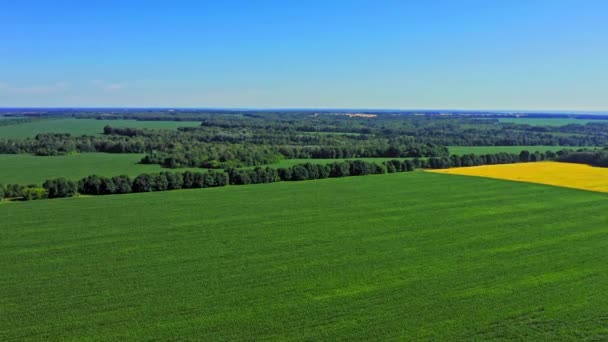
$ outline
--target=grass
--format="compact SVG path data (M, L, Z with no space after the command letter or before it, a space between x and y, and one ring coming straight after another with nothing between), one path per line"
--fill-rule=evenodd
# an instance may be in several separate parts
M78 180L89 175L96 174L102 176L115 176L124 174L134 176L144 173L148 173L164 171L183 171L188 169L164 169L157 165L149 165L137 164L144 154L118 154L96 153L84 153L74 155L41 157L25 154L0 154L0 184L14 183L23 185L30 184L40 184L48 179L62 177L73 180ZM197 171L206 171L203 169L189 169Z
M448 146L449 152L454 155L473 154L492 154L502 152L519 154L523 150L527 150L531 152L535 152L537 151L542 152L553 151L555 152L560 150L571 149L575 150L584 148L588 148L592 149L596 147L587 146L589 147L579 146L512 146Z
M498 118L499 122L505 123L526 124L536 126L562 126L570 124L579 124L583 125L590 122L608 122L608 120L592 120L586 119L564 118Z
M45 119L27 123L5 126L0 126L0 138L22 138L33 137L40 133L69 133L73 135L94 135L103 133L103 128L107 125L115 127L126 127L156 129L177 129L178 127L195 126L199 126L201 122L153 121L119 120L73 119Z
M497 165L488 165L472 167L464 167L430 171L445 174L453 174L484 177L503 179L515 181L528 182L575 188L580 189L603 192L608 192L608 168L594 167L587 165L570 163L550 162L537 162L533 163L524 163Z
M608 338L608 257L607 194L483 178L414 172L386 175L167 192L10 203L0 204L0 293L0 340L356 340L602 340Z

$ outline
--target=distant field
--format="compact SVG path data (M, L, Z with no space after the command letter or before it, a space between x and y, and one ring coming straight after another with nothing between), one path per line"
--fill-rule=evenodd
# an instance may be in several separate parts
M0 204L0 340L302 340L402 340L465 341L512 340L605 340L608 310L608 196L601 193L476 177L462 177L424 172L206 189Z
M144 154L118 154L96 153L84 153L75 155L42 157L25 154L0 154L0 183L39 184L50 178L63 177L74 180L78 180L89 175L95 174L103 176L111 176L124 175L135 176L145 172L176 171L185 169L164 169L157 165L143 165L138 163ZM192 169L199 171L204 171L204 169Z
M608 192L608 168L594 167L582 164L551 162L537 162L533 163L524 163L497 165L488 165L472 167L465 167L430 171L445 174L453 174L494 178L517 181L537 183L595 191L604 192Z
M540 151L538 152L556 151L568 149L572 149L574 150L584 148L594 148L596 147L570 146L448 146L450 154L458 155L469 154L490 154L502 152L511 153L519 153L523 150L527 150L531 152Z
M156 129L177 129L178 127L199 126L201 122L183 121L179 122L175 121L147 121L125 120L106 120L84 119L69 119L46 119L33 122L7 126L0 126L0 138L20 138L33 137L37 134L42 133L69 133L73 135L91 135L102 134L104 126L109 125L115 127L126 127Z
M571 124L585 124L589 122L608 122L608 120L589 120L585 119L563 118L504 118L500 118L498 122L511 123L522 124L526 124L536 126L561 126Z

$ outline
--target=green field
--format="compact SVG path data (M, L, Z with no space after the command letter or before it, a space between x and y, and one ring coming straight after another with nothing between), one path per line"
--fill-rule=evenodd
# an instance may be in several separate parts
M606 123L608 120L591 120L585 119L563 118L498 118L499 122L506 123L524 124L536 126L562 126L570 124L579 124L583 125L590 122L601 122Z
M177 129L178 127L199 126L201 122L184 121L180 122L176 121L147 121L125 120L106 120L84 119L45 119L32 122L6 126L0 126L0 138L22 138L33 137L37 134L42 133L69 133L73 135L89 135L102 134L104 126L109 125L115 127L126 127L156 129Z
M1 203L0 250L0 340L287 340L605 340L608 336L608 196L604 194L539 185L471 177L414 172L385 175L155 193Z
M157 165L149 165L137 164L144 154L120 154L98 153L84 153L64 156L35 156L27 154L0 154L0 184L14 183L23 185L30 184L40 184L48 179L61 177L73 180L77 180L93 174L104 176L113 176L124 175L135 176L140 174L164 171L182 171L188 169L164 169ZM199 171L205 171L205 169L189 169Z
M554 151L554 152L567 149L578 149L587 148L591 149L596 148L591 146L583 147L585 146L514 146L448 146L450 154L458 155L469 154L491 154L503 152L519 154L522 150L526 150L530 152L535 152L537 151L541 152Z

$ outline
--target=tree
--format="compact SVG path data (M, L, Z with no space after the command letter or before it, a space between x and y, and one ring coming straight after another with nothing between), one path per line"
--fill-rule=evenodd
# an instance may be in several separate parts
M179 173L164 172L165 178L167 179L168 183L167 189L169 190L173 190L180 189L183 187L183 175Z
M153 182L152 180L153 186L153 191L164 191L168 190L169 184L169 182L167 178L165 173L159 173L161 174L156 174L152 176Z
M64 178L60 178L56 179L46 180L43 184L43 188L48 192L48 198L52 198L71 197L77 194L78 187L76 183L72 181L67 180Z
M288 167L289 168L280 168L278 169L278 173L280 180L284 181L288 181L291 180L292 176L292 168Z
M408 172L416 170L415 169L415 165L412 161L408 160L405 160L403 163L404 166L403 171L408 171Z
M194 177L192 172L190 171L185 171L183 175L183 180L182 187L186 189L189 189L193 187Z
M118 194L124 194L132 192L132 182L130 178L129 177L125 175L120 175L122 176L118 176L112 177L112 180L115 186L115 193Z
M338 162L330 164L331 169L330 173L330 177L345 177L350 175L350 166L348 163L344 162Z
M47 193L46 189L33 185L29 185L25 187L24 187L22 191L22 200L35 200L47 198Z
M2 201L2 198L3 200L5 194L4 189L1 183L0 186L0 201Z
M132 187L133 192L149 192L154 191L153 177L149 174L141 174L134 179Z
M82 194L86 194L97 195L101 193L101 185L102 181L100 177L96 175L91 175L84 178L79 181L78 188L78 192Z
M116 191L116 186L113 180L109 178L105 177L100 177L100 182L101 182L98 195L99 194L101 194L105 195L110 194L114 194Z
M307 170L304 166L300 165L294 165L292 168L292 180L296 181L307 180L309 179L309 175Z

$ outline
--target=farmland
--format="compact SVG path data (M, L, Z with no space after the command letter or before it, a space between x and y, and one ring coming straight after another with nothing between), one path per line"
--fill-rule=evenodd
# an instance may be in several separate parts
M0 209L4 224L0 230L0 289L0 340L46 339L71 340L164 339L242 340L258 339L355 340L401 339L456 340L525 339L532 340L603 339L607 336L608 228L605 224L608 205L606 194L484 178L417 172L386 175L207 189L1 204Z
M0 138L20 138L33 137L37 134L44 133L68 133L74 135L97 135L103 133L103 127L110 124L114 127L125 127L155 129L177 129L178 127L195 126L199 126L201 122L189 121L178 122L174 121L148 121L126 120L114 120L110 121L106 120L84 119L63 118L61 119L44 119L31 122L5 126L0 126Z
M0 154L0 183L41 184L48 179L63 177L72 180L77 180L93 174L110 177L120 175L135 176L144 173L167 171L156 164L150 165L138 164L144 154L134 154L82 153L69 155L43 157L24 154ZM177 169L171 171L182 171L187 169ZM193 170L202 171L202 169L190 169Z
M548 162L541 162L537 163L526 163L499 165L488 165L472 167L454 168L443 170L433 170L432 172L447 174L486 177L510 180L514 181L538 183L573 188L603 192L608 192L608 168L594 167L587 165L570 163Z

